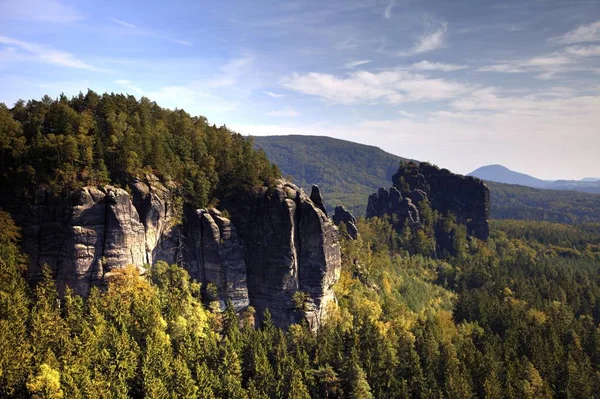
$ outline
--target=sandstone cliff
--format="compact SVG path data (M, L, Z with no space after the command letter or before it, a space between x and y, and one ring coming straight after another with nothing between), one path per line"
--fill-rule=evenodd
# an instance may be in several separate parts
M334 299L332 286L339 278L341 266L341 256L337 229L321 208L323 203L316 205L299 187L282 180L272 188L262 187L251 194L227 205L235 225L246 246L246 262L248 269L248 290L251 304L255 307L259 316L268 308L276 325L285 326L304 318L315 328L321 321L329 305ZM294 297L297 292L301 293L304 302L299 309Z
M175 209L171 191L152 176L130 182L128 191L111 186L82 188L67 198L54 195L46 190L40 190L30 216L24 220L24 248L30 256L29 277L34 280L38 278L45 263L53 270L61 293L68 286L85 296L92 286L102 285L112 270L132 263L140 268L160 260L183 265L198 282L215 284L222 309L230 299L237 311L251 305L255 307L259 316L268 308L276 324L283 327L305 318L314 328L319 324L329 303L334 300L332 286L339 277L341 261L337 229L326 216L322 202L315 204L302 190L282 180L273 188L261 188L229 204L233 222L214 209ZM305 301L299 309L296 303L299 297Z
M458 175L425 162L417 163L403 163L393 178L393 186L388 190L383 188L369 197L366 217L379 217L385 215L395 215L394 226L400 230L407 223L411 226L418 226L421 222L418 204L422 201L427 201L431 208L443 216L454 214L457 222L465 225L467 229L467 234L482 240L487 240L489 233L489 220L490 198L489 189L482 181L474 177ZM446 250L450 245L442 245Z

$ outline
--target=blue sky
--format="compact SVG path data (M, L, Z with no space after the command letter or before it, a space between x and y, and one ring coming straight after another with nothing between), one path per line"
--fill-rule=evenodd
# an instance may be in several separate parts
M359 1L347 0L317 1L120 1L0 0L0 101L10 106L18 99L77 94L90 88L98 92L119 92L148 97L164 107L180 108L245 134L301 134L326 135L378 146L389 152L434 163L464 174L484 164L500 163L512 169L549 179L600 176L600 0L446 1Z

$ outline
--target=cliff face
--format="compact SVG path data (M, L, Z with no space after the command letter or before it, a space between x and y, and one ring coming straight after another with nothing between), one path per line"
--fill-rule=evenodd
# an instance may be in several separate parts
M454 174L445 169L441 169L428 163L423 162L418 165L414 163L403 164L393 178L393 186L388 190L382 189L370 196L367 209L367 217L373 217L387 215L396 215L395 227L402 228L406 222L413 226L418 226L421 221L418 205L421 201L427 201L433 210L438 211L441 215L454 214L457 222L466 225L467 233L482 240L487 240L489 233L490 192L486 185L480 180L473 177Z
M262 188L230 205L233 222L214 209L205 210L185 208L181 217L176 217L170 192L151 175L142 180L135 180L129 186L131 194L123 189L107 186L101 188L87 187L76 192L69 198L55 196L44 190L40 191L30 217L24 220L24 248L30 256L29 277L34 280L40 277L42 265L48 264L56 276L58 288L62 292L67 286L86 296L92 286L104 284L105 278L113 270L131 263L139 267L161 260L182 265L198 282L215 284L222 309L230 299L237 311L253 304L259 316L268 308L276 324L284 327L305 317L314 328L319 324L329 303L334 300L331 288L339 277L341 261L337 230L321 209L297 187L282 181L273 189ZM295 305L294 293L303 292L304 304L299 310Z
M328 304L334 301L332 286L339 278L341 263L338 230L328 218L322 209L322 204L316 205L299 187L281 180L273 189L261 188L249 196L227 205L235 225L246 246L246 262L248 269L248 288L251 304L255 307L259 317L268 308L276 325L285 326L298 321L304 317L312 327L318 326L326 311ZM302 292L303 302L299 308L293 297L298 292Z

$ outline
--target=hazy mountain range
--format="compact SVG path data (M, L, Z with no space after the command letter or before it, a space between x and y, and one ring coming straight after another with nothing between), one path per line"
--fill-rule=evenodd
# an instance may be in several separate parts
M600 194L600 179L592 177L585 178L581 180L544 180L522 173L511 170L501 165L488 165L479 168L468 174L484 180L508 184L514 184L537 188L559 190L570 190L577 191Z

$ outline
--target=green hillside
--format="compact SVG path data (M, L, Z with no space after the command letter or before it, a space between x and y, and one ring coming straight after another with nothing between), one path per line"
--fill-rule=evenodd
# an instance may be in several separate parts
M337 205L343 205L350 209L354 214L362 216L365 212L368 196L381 187L389 187L391 183L391 177L396 171L401 160L406 159L388 153L377 147L326 137L291 135L289 136L270 136L254 137L256 147L263 149L270 160L279 166L285 176L290 176L295 183L306 189L316 184L323 188L322 192L327 206L332 209Z
M284 175L291 176L294 182L308 190L312 184L318 184L322 189L326 204L330 208L340 204L345 206L358 216L364 216L369 195L381 187L390 187L391 178L402 158L388 153L375 147L327 137L307 136L264 136L254 138L256 146L264 150L271 161L278 165ZM600 195L571 191L539 189L516 185L488 182L491 192L491 213L493 219L522 219L546 221L563 223L596 222L600 221Z

